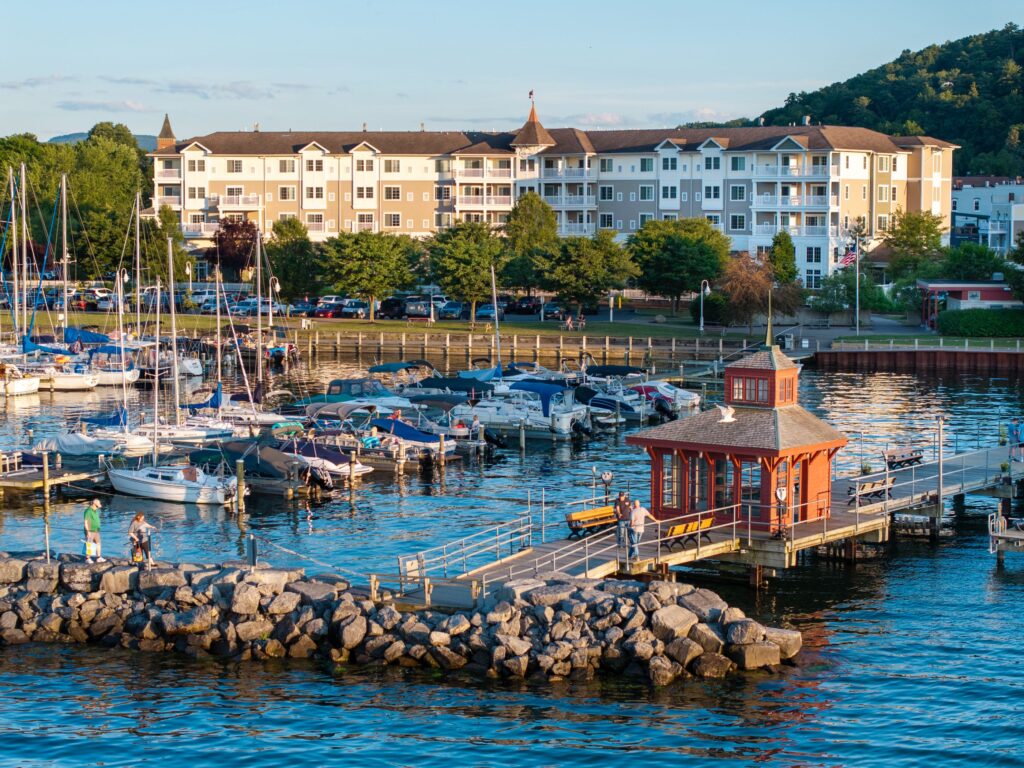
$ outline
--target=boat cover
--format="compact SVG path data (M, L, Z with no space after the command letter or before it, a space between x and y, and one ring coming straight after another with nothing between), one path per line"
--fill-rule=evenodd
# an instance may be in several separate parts
M78 342L85 344L103 344L111 341L110 337L104 334L73 327L65 327L63 337L64 343L71 344Z
M108 427L114 427L125 426L128 422L128 412L122 405L117 411L111 414L89 417L84 417L81 421L95 426Z
M220 408L222 401L222 384L218 382L216 389L208 400L198 403L189 403L180 405L179 409L186 409L192 414L201 409L215 409Z
M546 417L550 415L550 407L551 399L555 394L563 392L565 388L559 385L533 381L520 381L512 384L510 389L515 390L533 392L539 395L542 403L543 413Z
M407 441L425 443L439 443L441 439L437 436L422 432L410 425L397 419L373 419L370 423L372 426L377 428L379 432L386 432Z
M625 365L592 365L585 368L585 374L593 376L626 376L646 373L648 369L640 367Z

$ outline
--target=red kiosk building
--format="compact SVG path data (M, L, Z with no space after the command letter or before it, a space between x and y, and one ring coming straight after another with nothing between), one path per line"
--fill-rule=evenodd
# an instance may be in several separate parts
M799 367L776 346L767 345L757 352L725 367L725 406L670 422L627 437L627 443L644 447L651 459L651 512L661 520L714 510L717 525L739 518L754 531L775 535L785 525L829 516L831 504L832 459L847 442L844 435L797 404Z

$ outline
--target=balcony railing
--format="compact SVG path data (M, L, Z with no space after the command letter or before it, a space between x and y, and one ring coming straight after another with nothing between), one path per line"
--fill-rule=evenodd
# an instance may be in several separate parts
M760 194L753 198L753 207L767 207L771 208L782 207L821 207L838 206L838 196L818 195L808 195L804 196L796 195L783 196L768 194Z
M511 195L489 195L485 197L485 205L512 205L512 199Z
M456 175L460 178L512 178L512 168L464 168L462 169L456 169Z
M990 221L988 227L988 234L1005 234L1008 230L1006 225L1004 222L994 221Z
M468 206L483 206L484 197L481 195L469 195L465 196L459 196L458 201L459 205Z
M826 178L832 175L838 175L839 171L838 166L805 165L755 165L751 167L752 176L769 178L788 177L797 177Z
M564 223L559 226L559 236L588 236L595 234L595 225L592 223Z
M246 195L211 195L208 199L208 203L209 207L232 208L259 207L261 198L260 195L252 194Z
M307 221L305 224L308 232L313 233L322 233L326 231L326 223L322 221Z
M760 235L773 236L777 233L783 231L787 232L793 237L822 237L826 236L837 237L839 233L837 227L822 226L809 226L766 224L758 224L755 229L755 234Z
M180 167L175 169L162 169L157 171L156 177L162 179L181 179L181 171Z
M575 179L590 178L592 170L587 168L571 167L573 168L546 168L542 169L542 178L556 178Z
M181 196L159 196L157 199L157 206L181 206Z
M376 222L353 222L353 231L359 232L362 231L377 232L377 226Z
M219 223L213 222L204 222L200 223L185 223L181 225L181 230L186 238L194 238L213 237L220 227Z

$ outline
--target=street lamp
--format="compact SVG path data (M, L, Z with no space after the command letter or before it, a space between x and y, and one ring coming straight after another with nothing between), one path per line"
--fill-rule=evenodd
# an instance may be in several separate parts
M273 328L272 324L273 318L273 308L275 300L275 294L279 295L281 289L279 281L277 278L272 276L269 282L270 294L268 308L268 328L273 340Z
M700 294L700 314L699 331L702 335L704 332L704 297L711 294L710 284L708 280L706 279L701 281Z
M189 286L188 291L191 296L192 291L192 263L188 261L185 265L185 270L188 280Z

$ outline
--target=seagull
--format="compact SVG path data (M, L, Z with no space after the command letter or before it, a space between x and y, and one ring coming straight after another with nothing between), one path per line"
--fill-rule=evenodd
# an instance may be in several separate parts
M722 417L720 418L718 423L731 423L736 421L733 416L734 414L734 407L728 406L716 405Z

